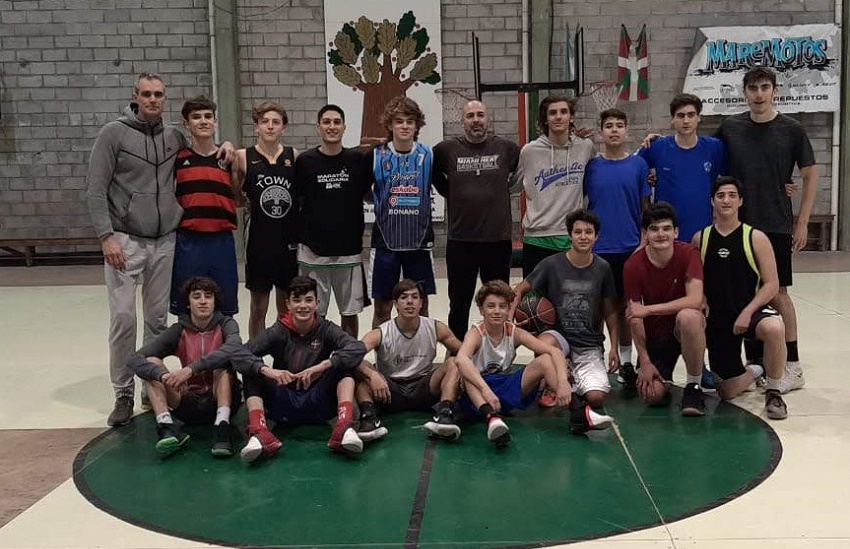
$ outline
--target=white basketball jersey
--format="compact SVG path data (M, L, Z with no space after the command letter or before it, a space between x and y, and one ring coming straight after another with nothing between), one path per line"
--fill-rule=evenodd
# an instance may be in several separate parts
M437 347L436 322L433 318L420 316L419 326L416 332L412 337L408 337L399 329L395 319L387 321L380 325L382 341L377 350L377 368L384 375L393 379L407 379L421 377L431 372L436 354Z
M474 325L481 335L482 339L481 347L473 358L473 362L481 374L485 374L502 373L510 369L514 362L516 355L514 340L514 327L513 323L505 322L505 332L504 336L498 345L494 345L486 330L483 319Z

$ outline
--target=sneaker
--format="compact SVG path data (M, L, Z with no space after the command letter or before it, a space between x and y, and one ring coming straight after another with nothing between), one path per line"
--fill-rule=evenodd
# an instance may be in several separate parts
M441 411L433 416L432 420L425 423L424 428L434 437L445 440L457 440L461 434L461 429L454 420L452 410L450 409Z
M613 417L594 411L589 405L585 405L584 407L576 410L571 414L571 432L574 434L583 434L590 430L604 430L609 428L613 423Z
M618 371L618 380L626 391L637 391L637 374L632 363L627 362L620 365Z
M183 433L174 423L157 424L157 430L158 440L155 447L157 452L162 456L166 457L171 455L186 445L190 439L190 435Z
M261 457L270 458L274 456L279 451L282 446L282 442L276 437L271 432L267 427L249 426L247 432L249 437L247 443L240 452L240 456L243 461L247 463L252 463Z
M388 429L384 427L381 420L374 415L366 417L360 417L359 424L357 431L358 437L364 442L370 442L379 439L388 434Z
M781 420L787 418L787 408L785 403L781 396L780 392L775 390L767 390L765 394L765 406L766 414L769 419Z
M806 382L805 381L802 370L790 370L786 368L785 374L780 382L780 394L786 394L792 391L800 389L804 387Z
M229 422L224 421L216 425L213 426L213 442L211 452L214 457L230 457L235 454L230 434L230 426Z
M538 401L538 406L545 408L552 408L556 406L556 401L557 397L555 392L547 387L540 394Z
M507 444L511 441L511 436L508 427L501 417L492 414L488 420L487 435L488 440L497 446L503 446Z
M682 415L691 417L704 416L705 414L705 408L704 395L699 386L695 383L692 383L685 386L682 399L681 407Z
M152 406L148 397L146 388L143 384L141 391L141 399L140 406L143 412L152 411Z
M350 456L359 455L363 450L363 442L349 422L349 427L341 428L335 427L327 444L328 448L335 452Z
M118 396L115 401L114 408L108 417L107 424L112 427L119 427L127 424L133 416L134 404L134 400L132 397L124 396Z
M701 387L708 390L712 390L716 389L715 379L711 371L704 365L701 380Z

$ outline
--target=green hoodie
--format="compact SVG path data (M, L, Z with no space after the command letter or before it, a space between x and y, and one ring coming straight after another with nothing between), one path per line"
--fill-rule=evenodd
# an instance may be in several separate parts
M149 122L138 117L136 104L132 102L118 119L105 125L99 133L92 150L88 168L86 198L89 211L97 236L102 238L116 232L122 232L141 237L157 238L176 230L183 212L175 197L174 166L178 152L188 145L187 140L177 127L163 124L161 119Z

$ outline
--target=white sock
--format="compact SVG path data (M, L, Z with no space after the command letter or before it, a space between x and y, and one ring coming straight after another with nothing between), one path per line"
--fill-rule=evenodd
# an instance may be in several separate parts
M700 387L701 379L701 374L695 375L687 374L686 377L686 384L690 385L691 384L695 384Z
M619 353L621 364L632 363L632 345L625 346L623 345L619 345Z
M230 418L231 410L229 406L220 406L217 410L214 425L218 425L223 422L230 422Z
M746 365L746 368L752 372L755 378L759 378L763 376L765 372L763 367L758 364L753 363Z
M781 379L776 379L769 377L766 377L765 390L773 390L780 391Z
M169 412L163 412L165 413L158 414L156 417L156 422L160 424L172 424L174 423L172 418Z

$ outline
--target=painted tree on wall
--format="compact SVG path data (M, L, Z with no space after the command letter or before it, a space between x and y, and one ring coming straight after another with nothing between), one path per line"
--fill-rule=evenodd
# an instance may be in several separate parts
M362 15L356 22L346 23L336 35L333 43L329 43L328 59L336 79L343 84L364 93L361 137L383 137L386 133L380 123L380 117L388 101L400 95L405 95L410 87L421 83L431 85L438 83L442 79L436 70L438 63L437 55L430 50L427 30L416 23L415 15L411 10L402 16L397 24L385 19L379 24Z

